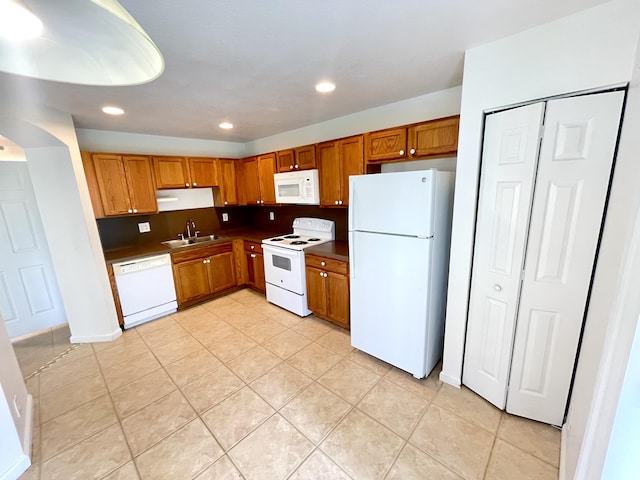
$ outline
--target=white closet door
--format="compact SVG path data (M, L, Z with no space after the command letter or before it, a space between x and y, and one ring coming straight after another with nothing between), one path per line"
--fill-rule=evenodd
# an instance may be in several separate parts
M478 215L477 222L463 376L463 383L500 408L504 409L512 349L516 315L536 164L538 155L539 138L544 109L544 102L490 115L486 118Z
M556 425L562 422L572 375L599 235L617 138L624 95L621 91L549 101L538 168L514 347L506 411L525 417Z

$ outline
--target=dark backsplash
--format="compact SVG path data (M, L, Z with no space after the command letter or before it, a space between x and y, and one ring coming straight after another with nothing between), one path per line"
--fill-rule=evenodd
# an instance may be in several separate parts
M157 214L107 218L97 220L100 237L105 251L151 243L178 238L178 233L183 233L187 219L194 220L201 235L222 234L226 231L244 227L260 230L273 231L274 234L291 232L293 219L297 217L315 217L336 221L336 240L347 241L347 209L339 209L321 208L317 206L293 206L267 207L242 207L208 208L163 212ZM138 223L149 221L151 229L149 233L138 233ZM222 222L222 212L229 213L229 222ZM269 221L269 212L275 212L275 221Z

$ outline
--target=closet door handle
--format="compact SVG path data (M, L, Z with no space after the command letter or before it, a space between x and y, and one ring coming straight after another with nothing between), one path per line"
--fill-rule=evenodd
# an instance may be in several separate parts
M494 286L494 290L498 292L502 291L502 286L498 284L495 284Z

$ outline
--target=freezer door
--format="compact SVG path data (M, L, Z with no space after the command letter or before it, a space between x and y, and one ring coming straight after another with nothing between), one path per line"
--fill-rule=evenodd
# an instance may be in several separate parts
M421 237L425 238L433 236L433 210L436 175L437 171L433 169L421 171L400 172L355 176L350 177L349 231L357 231L374 232Z
M361 350L413 374L417 379L427 375L426 366L427 348L433 348L430 343L441 340L428 338L428 295L430 280L430 262L433 240L408 237L356 232L350 232L350 285L351 337L352 345Z

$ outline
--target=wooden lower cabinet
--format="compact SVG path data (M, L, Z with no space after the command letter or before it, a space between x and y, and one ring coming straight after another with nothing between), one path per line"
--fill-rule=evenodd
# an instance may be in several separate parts
M349 329L349 287L348 266L347 262L325 257L313 255L305 256L306 264L307 300L309 309L317 316L330 321L344 328Z
M251 287L262 292L266 291L264 268L264 259L261 245L258 243L246 241L244 243L244 254L246 259L247 271L246 283Z
M190 304L231 288L237 286L235 260L231 242L213 245L201 248L193 248L172 254L173 269L178 305Z

